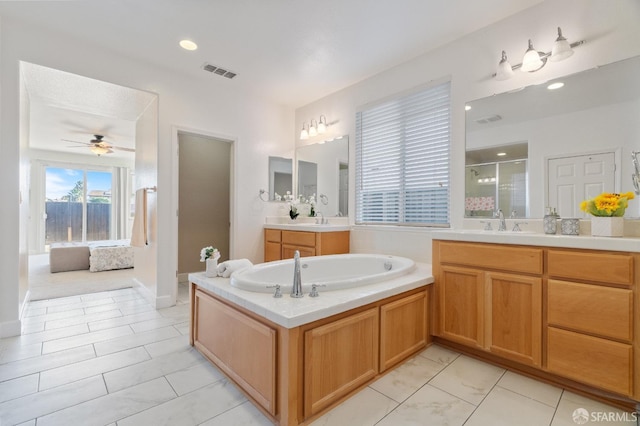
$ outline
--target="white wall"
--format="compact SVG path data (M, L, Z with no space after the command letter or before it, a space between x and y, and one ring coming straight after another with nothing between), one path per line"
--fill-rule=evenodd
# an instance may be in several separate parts
M338 121L331 129L333 133L351 135L351 141L355 141L355 115L358 107L443 77L450 76L452 81L451 214L451 227L462 227L464 212L465 102L551 79L640 54L640 3L636 0L618 0L611 2L596 0L555 0L543 3L451 43L296 110L295 128L299 130L306 119L324 114L329 122ZM374 251L408 256L421 261L431 262L431 231L386 228L370 226L352 229L351 249L355 252ZM491 77L500 58L501 51L506 50L513 63L517 63L526 49L527 39L532 38L537 49L549 51L555 38L557 26L561 26L564 35L572 41L586 39L587 43L577 48L574 57L559 63L550 63L539 72L526 74L518 71L512 80L495 81ZM350 212L354 212L355 150L350 149Z
M233 207L232 221L236 227L232 257L245 257L255 262L261 261L263 254L262 229L265 216L276 214L276 203L262 203L258 197L259 189L268 186L268 156L292 150L293 144L293 110L264 99L236 90L232 80L210 77L205 84L114 53L104 48L24 23L1 18L0 27L0 179L3 183L0 187L1 210L0 233L0 269L3 273L0 279L0 337L19 332L18 309L18 265L19 229L26 229L28 222L19 220L19 80L18 65L20 60L158 94L158 113L157 140L137 141L137 150L148 144L157 146L157 173L149 167L149 175L138 183L157 183L157 216L151 221L158 231L153 240L155 253L145 257L145 271L138 278L155 298L156 305L170 304L175 298L177 259L176 249L177 239L177 183L176 179L177 155L173 138L175 126L200 130L204 133L226 135L237 144L235 159L236 176L233 185L236 203ZM157 174L157 182L152 177Z

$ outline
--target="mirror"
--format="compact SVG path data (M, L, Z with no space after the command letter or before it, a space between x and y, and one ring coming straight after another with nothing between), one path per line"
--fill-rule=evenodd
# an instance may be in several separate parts
M527 189L528 171L528 144L524 142L495 147L466 151L465 168L465 217L492 217L496 209L501 209L506 216L517 218L528 217L528 193Z
M542 217L545 206L558 207L561 217L580 217L579 201L593 196L590 191L626 192L633 190L632 175L631 153L640 149L640 77L640 57L635 57L538 84L467 103L466 122L466 174L465 179L466 207L476 207L489 192L489 184L482 190L478 189L478 178L495 177L497 183L492 186L495 208L501 208L507 216L515 202L518 217ZM520 155L521 167L509 186L501 186L498 169L489 171L475 166L493 164L507 166L496 156L497 152L527 146L526 155ZM597 169L608 175L597 185L589 189L586 175ZM583 176L569 185L562 183L560 174L586 169ZM611 158L611 165L598 161L581 166L579 161L590 160L603 154ZM465 217L485 216L487 212L483 210L465 209ZM493 155L494 159L477 159L480 154ZM484 198L483 208L488 209L492 201ZM564 83L554 89L551 83ZM553 168L556 163L562 167Z
M280 157L270 156L269 159L269 201L281 201L280 197L284 196L287 192L293 193L293 174L292 159Z
M307 198L314 194L316 195L316 211L321 212L325 217L336 216L348 216L348 177L349 147L348 136L341 136L331 140L303 146L296 149L297 171L297 194Z

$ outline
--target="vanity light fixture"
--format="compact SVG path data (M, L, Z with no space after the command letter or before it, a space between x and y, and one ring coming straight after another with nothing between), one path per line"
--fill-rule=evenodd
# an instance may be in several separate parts
M318 134L322 134L326 132L327 125L326 118L324 115L321 115L317 126L317 130Z
M300 135L300 139L303 140L307 140L309 137L309 132L306 127L306 123L303 123L302 129Z
M497 80L506 80L510 78L514 75L513 71L519 69L524 72L535 72L543 68L549 60L553 62L558 62L568 58L573 55L575 47L585 43L585 39L577 42L571 43L562 35L562 30L558 26L558 36L551 51L547 52L537 51L534 47L531 39L528 40L528 47L523 58L522 63L514 65L513 66L508 62L506 52L502 50L502 55L495 74L492 76Z
M317 123L316 120L312 119L310 122L309 132L308 130L309 137L314 137L318 135L317 127Z

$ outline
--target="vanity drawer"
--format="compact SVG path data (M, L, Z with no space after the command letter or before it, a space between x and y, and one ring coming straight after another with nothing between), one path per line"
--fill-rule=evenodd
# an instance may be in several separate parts
M282 243L285 244L300 246L315 247L316 243L316 233L312 232L296 231L282 231Z
M631 285L633 281L633 257L625 254L595 253L555 250L548 250L548 273L550 277L565 278L614 284Z
M548 327L548 351L547 363L549 371L565 377L624 395L631 395L632 353L632 346L630 345L559 329Z
M484 269L494 269L534 274L543 274L543 249L519 247L504 245L480 244L467 243L447 242L440 241L440 261L444 263L480 267Z
M548 283L548 324L568 328L579 331L628 342L632 341L633 301L633 294L631 290L601 286L561 281L550 279Z
M280 230L272 229L265 229L265 239L266 241L279 243L281 240L281 232Z

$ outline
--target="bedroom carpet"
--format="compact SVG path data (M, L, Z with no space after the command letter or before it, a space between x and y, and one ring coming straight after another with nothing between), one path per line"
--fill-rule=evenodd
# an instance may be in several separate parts
M126 269L98 272L91 272L87 270L52 273L49 270L49 253L29 256L29 280L30 300L35 301L63 297L132 287L136 286L133 276L133 269Z

